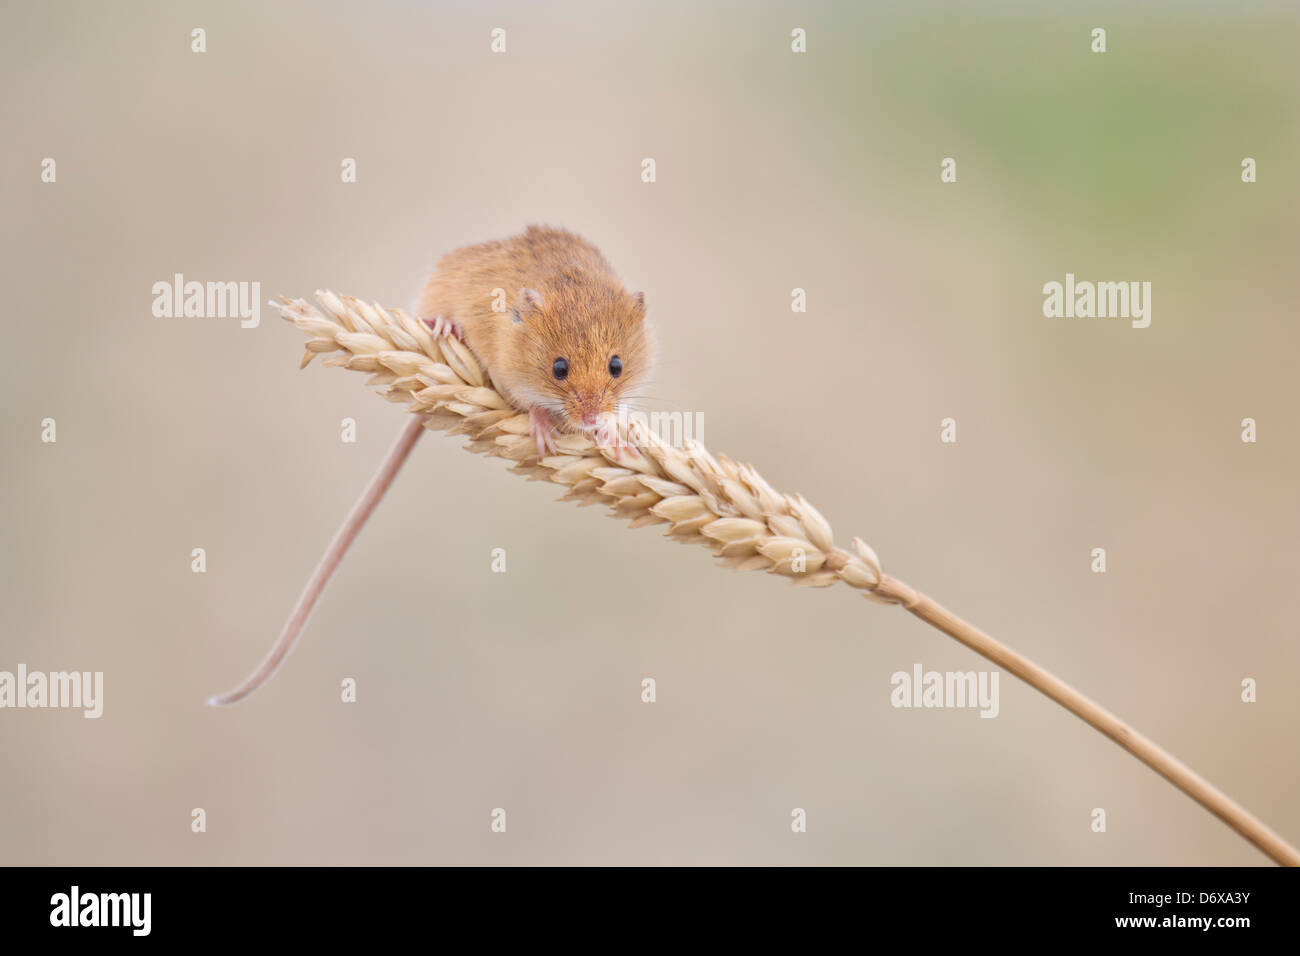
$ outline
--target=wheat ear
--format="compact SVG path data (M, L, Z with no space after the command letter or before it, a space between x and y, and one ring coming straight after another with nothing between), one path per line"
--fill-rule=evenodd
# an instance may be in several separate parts
M405 313L318 290L319 310L301 299L273 303L283 317L309 336L302 367L318 354L334 353L322 363L371 373L369 384L383 387L387 399L404 404L420 418L408 426L322 560L281 635L257 671L236 689L209 702L228 705L244 698L268 679L291 649L343 553L388 486L424 428L469 436L469 450L511 460L514 472L567 487L562 500L604 504L635 527L664 523L669 538L706 545L728 567L782 574L802 586L825 587L841 581L876 603L896 604L1010 672L1100 731L1208 809L1277 863L1300 866L1300 853L1253 815L1177 759L1075 689L906 584L883 573L877 555L863 540L854 537L850 551L836 547L828 521L802 497L778 493L751 467L712 455L697 442L675 449L637 420L621 435L640 452L598 446L584 436L562 435L556 455L541 457L529 432L528 416L509 406L467 348L454 338L433 338L428 328Z

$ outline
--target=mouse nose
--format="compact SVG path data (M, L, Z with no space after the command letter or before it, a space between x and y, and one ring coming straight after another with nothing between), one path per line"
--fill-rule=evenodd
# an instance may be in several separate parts
M582 414L581 421L584 426L595 426L598 421L598 413L593 411L587 411Z

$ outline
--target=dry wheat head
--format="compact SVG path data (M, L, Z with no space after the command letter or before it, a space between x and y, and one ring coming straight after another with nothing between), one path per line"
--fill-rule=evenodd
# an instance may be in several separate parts
M841 580L879 603L912 605L917 596L909 587L883 574L875 551L855 536L851 552L836 548L828 521L801 496L778 493L750 466L712 456L699 442L675 448L641 422L633 419L620 436L639 453L598 446L582 435L561 435L556 455L541 457L529 432L528 415L509 406L467 347L454 338L435 339L426 326L403 312L318 290L319 309L300 299L273 303L283 317L309 336L302 367L318 354L333 353L322 363L370 373L369 384L383 387L385 396L423 417L427 428L470 437L469 450L511 460L514 473L567 486L562 500L604 504L635 527L665 523L669 538L707 545L725 566L744 570L757 569L784 575L803 586L822 587Z

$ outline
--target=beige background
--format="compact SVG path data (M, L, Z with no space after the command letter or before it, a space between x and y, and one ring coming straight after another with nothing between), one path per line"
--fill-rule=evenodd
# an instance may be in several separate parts
M775 486L808 495L846 541L860 533L896 573L1093 695L1233 794L1292 840L1300 839L1297 467L1295 272L1300 201L1299 16L1278 6L992 7L656 5L192 4L10 4L4 12L0 248L5 277L0 668L104 670L104 718L63 711L0 711L0 862L56 864L237 863L1262 864L1260 853L1110 742L1004 673L999 718L889 707L891 672L979 668L980 659L909 617L840 589L806 592L772 577L715 570L707 554L629 530L436 437L425 438L342 569L288 665L264 691L232 711L204 708L259 661L326 542L405 420L351 372L297 367L303 337L267 312L256 331L224 319L154 319L150 286L178 271L195 280L261 281L264 298L322 287L405 306L441 252L546 220L584 232L648 298L662 347L658 407L704 411L708 446L756 464ZM1043 318L1041 288L1065 275L1153 282L1153 325ZM1110 53L1088 53L1091 27L1108 28ZM508 28L508 55L487 52L493 26ZM958 184L938 183L941 157L958 158ZM489 574L491 548L508 549L509 573ZM1089 573L1091 548L1108 548L1109 573ZM808 54L789 53L791 27L808 29ZM1239 182L1242 156L1259 160L1259 183ZM658 679L659 703L639 702L641 677ZM339 183L341 158L358 159L359 183ZM1243 677L1259 680L1259 703L1238 702ZM959 421L956 447L937 440L945 416ZM657 158L659 182L639 182L641 157ZM808 810L809 833L790 834L791 808ZM793 286L809 290L806 316L788 309ZM1238 440L1244 416L1259 421L1258 445ZM337 701L345 676L358 679L359 703ZM44 156L58 160L58 184L38 182ZM508 808L509 833L488 832L496 806ZM1091 808L1108 810L1109 832L1089 832ZM356 445L339 441L341 418L360 423ZM192 27L207 29L208 53L189 52ZM39 442L44 417L58 419L58 444ZM208 833L190 833L191 808L207 810ZM193 547L207 549L208 573L190 573Z

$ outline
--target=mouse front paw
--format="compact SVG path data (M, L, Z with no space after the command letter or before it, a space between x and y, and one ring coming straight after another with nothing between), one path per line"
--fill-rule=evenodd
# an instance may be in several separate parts
M619 428L617 416L610 413L601 416L597 425L589 431L589 436L598 447L607 452L612 452L614 460L620 462L626 457L637 459L641 457L635 446L626 440Z
M535 440L539 456L544 457L554 454L557 449L558 432L549 411L538 405L533 405L530 410L530 435Z
M463 329L459 322L449 317L439 315L432 319L426 318L422 320L429 328L435 338L453 337L463 342L464 338Z

